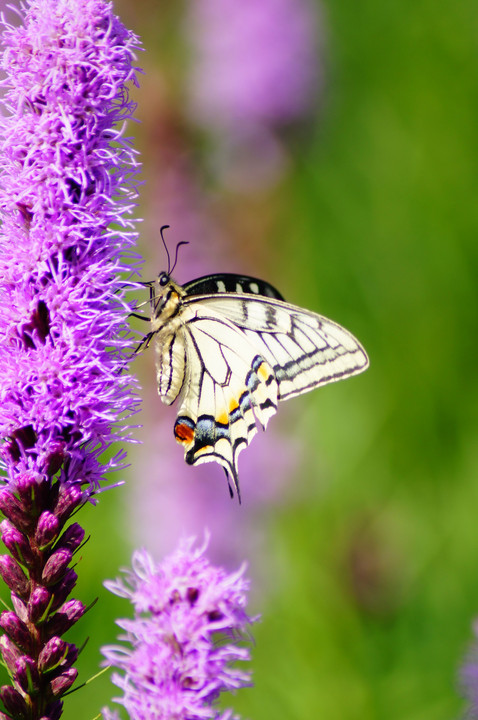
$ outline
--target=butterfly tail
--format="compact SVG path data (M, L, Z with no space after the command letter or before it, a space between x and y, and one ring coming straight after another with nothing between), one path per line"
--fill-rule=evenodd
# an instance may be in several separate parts
M235 493L237 497L239 505L241 505L241 495L238 474L236 470L233 466L229 466L229 470L224 467L224 471L226 476L228 487L231 499L233 499Z

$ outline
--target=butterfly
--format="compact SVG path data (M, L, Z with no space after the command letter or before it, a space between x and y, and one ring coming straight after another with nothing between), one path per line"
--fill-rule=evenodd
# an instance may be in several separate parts
M157 388L163 402L169 405L177 400L179 407L174 427L175 439L184 446L185 461L191 465L215 461L225 469L231 497L235 489L240 503L240 491L237 462L239 453L248 446L260 426L264 429L277 410L278 402L294 397L314 388L363 372L370 364L365 350L350 332L327 318L285 302L281 294L269 283L252 277L230 274L214 274L195 279L181 286L172 279L169 271L160 273L156 280L145 284L150 287L151 330L144 337L140 347L147 347L154 337L156 344Z

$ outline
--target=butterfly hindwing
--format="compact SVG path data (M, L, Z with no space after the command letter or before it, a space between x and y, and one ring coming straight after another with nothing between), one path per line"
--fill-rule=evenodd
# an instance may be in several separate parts
M214 461L221 464L232 478L238 492L237 469L237 459L240 451L248 445L257 431L256 421L265 429L270 418L277 410L278 386L271 368L244 333L226 318L222 317L213 310L203 311L199 305L193 308L184 305L182 329L176 333L176 342L184 344L184 375L179 397L180 405L174 430L177 441L183 445L187 464L197 464ZM166 387L166 382L159 376L158 387Z

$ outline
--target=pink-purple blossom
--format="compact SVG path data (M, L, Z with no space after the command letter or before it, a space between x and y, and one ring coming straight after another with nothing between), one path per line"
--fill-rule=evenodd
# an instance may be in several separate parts
M132 720L199 720L209 718L225 719L233 717L230 710L220 713L215 702L221 693L250 685L250 673L237 667L236 662L250 660L249 648L244 645L249 625L257 619L249 616L246 611L248 583L244 576L244 567L232 575L210 564L205 555L206 544L195 549L193 539L183 541L178 549L157 565L146 551L136 551L131 568L122 578L106 584L111 591L130 600L134 608L134 618L117 621L124 632L119 639L126 644L102 648L107 662L122 672L114 672L113 681L124 693L116 701L124 706Z
M135 236L130 217L136 194L134 177L137 166L134 151L121 134L122 125L134 109L125 89L125 82L134 81L137 40L112 13L110 4L99 0L29 0L21 27L4 26L2 67L6 74L1 124L0 195L1 230L0 237L0 435L5 441L2 452L10 481L28 469L43 474L60 472L61 483L79 481L96 489L105 470L98 457L126 431L118 427L118 418L130 415L135 405L131 377L123 371L129 341L125 339L127 310L120 273L129 273ZM107 466L116 466L120 458L114 458Z

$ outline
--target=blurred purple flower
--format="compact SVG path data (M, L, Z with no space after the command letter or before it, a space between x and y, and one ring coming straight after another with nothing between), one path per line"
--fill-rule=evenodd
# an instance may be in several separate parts
M106 583L107 588L116 594L129 599L135 608L134 620L123 619L116 622L127 633L119 637L129 645L109 646L102 649L106 662L122 670L125 674L114 673L113 682L123 690L123 697L114 699L125 707L132 720L199 720L209 718L231 719L231 710L220 714L215 703L221 693L250 685L250 673L231 666L236 662L250 660L249 650L237 643L246 637L248 626L258 619L249 617L245 610L248 582L243 578L244 567L230 575L220 568L211 565L204 555L207 543L197 549L193 548L194 539L182 541L178 550L157 566L146 551L137 551L133 556L132 571L126 571L125 578Z
M191 115L194 122L215 134L221 154L218 161L230 182L248 187L268 184L279 174L284 163L284 149L275 131L299 120L311 112L321 84L321 72L318 55L318 28L317 7L308 0L248 0L194 0L190 5L188 33L193 51L189 81Z
M310 110L315 98L318 84L317 23L313 5L307 0L244 0L239 3L234 0L196 0L191 3L189 32L195 54L191 72L190 91L196 119L208 124L233 125L239 129L243 124L283 125L300 118Z
M28 0L18 12L24 23L18 26L3 24L3 94L0 127L0 209L2 224L0 235L0 432L6 476L0 494L0 509L7 519L1 524L1 537L11 555L0 556L0 573L10 590L14 612L4 612L0 617L2 655L14 685L0 688L0 696L7 711L12 717L58 718L62 711L61 697L75 681L77 649L59 639L86 611L82 602L67 599L76 584L77 574L69 567L85 536L77 522L64 529L73 512L98 491L106 470L121 466L122 452L103 464L100 455L129 431L117 428L119 419L134 412L133 379L123 371L129 347L126 304L119 272L130 272L126 261L135 238L129 216L136 194L134 177L137 167L133 151L115 127L130 117L134 106L128 99L125 83L134 80L134 52L139 42L112 13L111 4L100 0Z
M460 682L463 694L469 703L465 717L469 720L478 720L478 621L476 621L473 628L475 637L474 641L460 672Z

